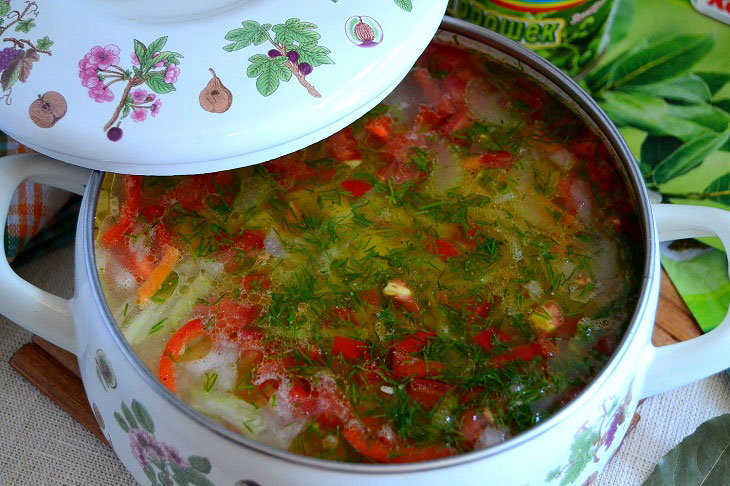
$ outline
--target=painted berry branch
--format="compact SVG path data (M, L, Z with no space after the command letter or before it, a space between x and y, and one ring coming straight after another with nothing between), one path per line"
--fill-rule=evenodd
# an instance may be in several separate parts
M36 17L38 16L38 7L36 1L26 1L26 6L22 13L17 10L10 11L6 15L8 19L13 19L10 23L0 28L0 37L12 26L19 22L23 21L25 16L30 14Z
M46 54L50 56L52 53L50 50L38 48L34 43L27 39L5 38L4 37L3 42L11 42L19 48L23 49L26 44L29 47L33 50L40 53Z
M307 79L314 69L325 64L335 64L329 56L331 50L319 44L321 36L317 31L317 25L293 17L280 24L262 24L253 20L244 21L241 28L232 29L225 35L225 39L232 42L222 48L227 52L238 51L251 45L258 46L268 41L274 48L265 54L256 54L249 58L250 64L247 69L247 77L256 79L256 88L262 96L271 96L279 87L281 82L288 82L294 76L311 96L318 98L322 96Z
M290 59L285 63L287 67L297 79L302 86L306 88L309 94L320 99L321 95L306 79L306 75L301 72L299 67ZM270 39L272 43L278 49L282 56L287 56L286 48L283 44L277 43L272 39Z
M132 88L143 84L144 80L135 76L136 77L131 78L125 88L122 94L120 102L115 110L113 115L103 128L103 131L106 132L114 125L122 112L124 108ZM106 85L108 89L108 87L121 79L116 79Z

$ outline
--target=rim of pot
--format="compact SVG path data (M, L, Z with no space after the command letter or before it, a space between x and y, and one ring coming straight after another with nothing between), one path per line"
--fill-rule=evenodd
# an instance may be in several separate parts
M633 155L616 127L596 103L570 78L544 59L513 41L475 25L445 16L438 30L457 34L496 49L531 68L551 82L576 105L599 130L616 155L616 160L628 183L642 231L643 241L643 265L638 299L629 323L619 345L608 362L576 398L546 420L496 446L435 460L400 464L366 464L331 461L304 456L266 445L232 431L193 409L163 385L142 362L122 334L103 296L96 266L93 237L94 220L100 187L105 172L94 171L89 179L88 195L93 195L84 219L78 222L84 225L82 238L86 275L91 284L95 304L116 343L143 382L165 398L169 404L198 424L210 430L222 439L245 448L289 462L322 470L350 473L381 475L411 473L454 467L463 464L487 459L517 448L556 427L571 420L571 416L598 393L605 382L609 380L635 338L649 305L650 289L656 276L651 273L656 261L654 229L648 194Z

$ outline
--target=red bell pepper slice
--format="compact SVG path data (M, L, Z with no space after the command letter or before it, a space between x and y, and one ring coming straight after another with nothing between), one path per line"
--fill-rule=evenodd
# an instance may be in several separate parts
M392 357L392 369L394 377L403 378L409 377L424 378L430 376L432 377L440 374L444 367L441 362L430 360L428 361L420 357L411 356L405 353L394 351Z
M194 319L189 322L176 331L170 338L165 347L159 363L158 376L161 382L171 391L175 394L176 386L174 372L174 367L176 360L180 358L186 347L190 342L197 338L210 335L205 329L201 319Z
M452 243L444 239L436 239L436 240L429 242L427 246L427 250L433 254L440 257L444 262L451 258L458 256L460 253L459 249L455 247Z
M435 406L441 399L445 395L455 387L451 385L439 381L415 378L406 386L406 391L411 398L422 405L425 409L429 410Z
M347 425L342 434L350 445L366 457L376 462L385 463L399 463L414 462L437 459L450 456L456 453L454 449L444 446L431 446L421 447L405 444L400 444L386 441L367 432L363 427L356 425Z
M139 210L141 198L142 181L141 176L124 175L122 181L122 185L124 197L120 207L120 211L117 221L106 229L101 235L99 239L102 244L107 247L111 247L119 242L132 225Z
M406 337L395 343L394 348L397 351L403 353L412 353L419 352L432 340L436 337L436 333L431 331L419 331Z

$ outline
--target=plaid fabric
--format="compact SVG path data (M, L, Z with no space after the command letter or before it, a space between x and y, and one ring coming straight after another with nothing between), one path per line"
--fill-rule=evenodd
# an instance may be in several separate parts
M24 249L32 247L36 253L53 247L57 247L70 241L73 237L76 213L71 209L63 214L65 220L60 220L56 216L59 210L68 204L72 198L71 194L62 190L30 182L25 182L19 186L12 200L4 233L5 251L9 261L13 261ZM33 152L0 131L0 156ZM46 232L42 241L30 243L41 230L47 229L53 218L58 227L53 230L57 233L51 239Z

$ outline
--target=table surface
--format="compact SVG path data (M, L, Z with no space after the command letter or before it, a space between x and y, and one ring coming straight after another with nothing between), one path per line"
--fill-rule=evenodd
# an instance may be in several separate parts
M50 401L9 367L8 362L13 353L30 340L30 334L0 316L0 395L0 485L125 485L136 484L115 456L112 450ZM730 411L730 376L721 374L647 400L638 408L641 418L603 474L595 481L594 486L624 486L639 485L649 475L660 458L705 420ZM71 297L73 286L73 248L66 247L23 265L17 270L22 277L44 289L65 297ZM668 323L655 339L664 343L671 340L671 333L682 340L681 329L674 331Z

